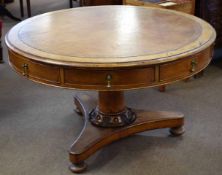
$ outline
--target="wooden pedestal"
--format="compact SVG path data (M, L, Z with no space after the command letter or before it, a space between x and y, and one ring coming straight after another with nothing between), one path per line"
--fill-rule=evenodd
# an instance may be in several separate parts
M175 112L158 111L158 112L139 110L130 109L125 107L124 100L122 92L99 92L99 99L98 106L96 106L96 102L89 97L90 96L82 95L74 98L74 102L76 107L76 112L82 116L85 121L83 128L79 136L72 145L69 153L71 162L70 169L72 172L79 173L85 170L87 166L84 162L86 159L98 150L107 145L122 138L144 131L157 129L164 128L170 128L170 133L176 136L180 135L184 133L183 125L184 123L184 119L183 114ZM110 117L110 120L104 120L99 117L98 120L100 120L100 124L96 123L96 125L91 118L92 116L92 112L96 109L106 117ZM119 118L119 114L125 111L127 109L131 111L130 116L122 114L124 116L117 121L115 126L114 117ZM121 122L126 119L127 122L123 123ZM132 120L127 120L126 118L130 118ZM91 119L92 123L90 121Z

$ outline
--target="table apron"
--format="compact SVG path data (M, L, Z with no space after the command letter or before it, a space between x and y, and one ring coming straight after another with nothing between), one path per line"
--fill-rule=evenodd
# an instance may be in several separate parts
M11 66L20 74L36 82L54 86L69 88L89 90L108 91L123 90L141 88L161 85L166 84L183 79L190 77L204 69L209 63L212 58L213 45L202 51L191 56L186 57L173 61L155 65L145 65L142 67L137 67L117 68L113 69L97 68L87 68L71 67L59 65L54 65L46 63L35 61L20 55L16 53L9 49L9 61Z

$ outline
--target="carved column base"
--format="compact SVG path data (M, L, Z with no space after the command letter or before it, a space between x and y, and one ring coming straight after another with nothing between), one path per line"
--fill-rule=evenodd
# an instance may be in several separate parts
M89 118L92 124L97 125L95 126L106 127L116 127L125 126L130 124L134 122L136 118L136 113L132 111L133 110L129 108L125 108L125 110L121 112L113 114L106 114L99 111L98 107L94 109L89 113Z

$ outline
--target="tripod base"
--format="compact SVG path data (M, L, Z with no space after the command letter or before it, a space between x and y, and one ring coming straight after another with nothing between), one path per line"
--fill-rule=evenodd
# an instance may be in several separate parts
M137 117L133 123L120 127L109 128L99 127L94 125L89 121L89 117L90 111L96 107L95 101L94 101L89 97L85 95L81 97L75 97L74 100L78 114L82 115L85 121L84 126L79 136L72 145L69 153L70 161L72 162L72 166L69 167L72 172L79 173L85 170L86 166L84 162L87 158L103 147L113 142L128 136L144 131L157 129L164 128L170 128L170 133L175 136L183 135L184 131L183 125L184 123L184 119L183 114L175 112L158 111L156 112L152 111L136 110L131 109L136 113Z

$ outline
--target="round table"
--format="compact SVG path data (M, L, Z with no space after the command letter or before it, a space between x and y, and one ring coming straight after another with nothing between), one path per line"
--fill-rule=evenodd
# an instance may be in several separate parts
M88 7L57 11L37 16L26 20L18 24L10 30L6 37L6 43L8 48L10 65L20 74L27 78L36 82L58 87L72 88L98 91L98 100L97 104L87 96L83 95L74 98L77 113L85 117L85 123L82 132L72 145L69 153L71 164L70 169L74 172L82 172L86 167L84 160L104 146L112 142L139 132L161 128L169 128L172 135L181 135L184 131L183 127L184 121L183 114L176 112L135 110L126 106L124 100L124 90L157 86L162 85L190 77L204 69L209 63L212 57L213 45L216 35L215 31L209 24L202 20L190 15L173 11L154 8L147 8L128 6L101 6L97 7Z

